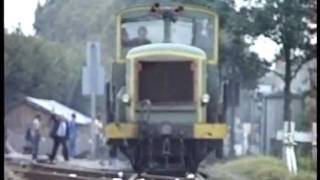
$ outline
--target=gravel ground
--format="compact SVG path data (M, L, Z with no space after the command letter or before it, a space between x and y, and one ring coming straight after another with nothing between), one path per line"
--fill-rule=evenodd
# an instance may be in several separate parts
M4 180L26 180L26 179L16 175L12 172L10 166L5 165L4 168Z
M94 169L99 169L118 170L131 170L130 162L126 161L115 160L107 159L109 160L104 160L102 165L100 160L77 159L71 159L67 162L64 161L62 156L58 155L56 159L56 164L59 165L73 167L79 168ZM23 162L31 162L31 155L26 155L18 153L11 153L5 155L5 158L8 158ZM42 155L38 157L40 158L38 159L47 159L47 155Z

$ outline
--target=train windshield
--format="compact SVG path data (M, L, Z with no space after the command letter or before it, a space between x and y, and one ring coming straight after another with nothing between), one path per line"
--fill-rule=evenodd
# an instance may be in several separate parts
M197 47L205 51L209 59L213 57L214 43L215 42L214 38L215 30L213 17L204 13L184 12L178 15L162 15L155 15L151 13L147 13L143 12L133 12L127 13L121 17L121 53L123 58L131 48L147 44L160 43L175 43L188 45Z

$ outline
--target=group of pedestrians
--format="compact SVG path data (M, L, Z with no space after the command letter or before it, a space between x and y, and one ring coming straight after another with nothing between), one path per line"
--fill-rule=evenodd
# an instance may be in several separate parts
M76 115L74 114L71 115L71 120L69 123L67 119L53 114L50 118L50 120L52 123L50 134L49 134L53 141L53 145L51 154L49 154L49 158L50 162L54 161L57 151L60 145L62 145L62 150L65 161L69 161L69 155L73 158L76 154L77 127L76 120ZM25 138L27 143L24 150L27 154L27 152L31 152L33 160L37 160L38 156L38 152L39 146L41 139L41 127L42 121L41 117L38 113L33 120L30 127L27 130Z
M62 148L62 153L65 161L69 161L69 157L75 157L78 153L77 149L77 145L78 129L76 121L76 115L74 114L71 115L71 119L69 122L66 118L52 114L50 118L51 125L51 129L49 135L52 138L53 142L52 150L50 154L48 154L51 164L55 159L58 149L61 144ZM36 161L38 157L38 151L42 133L41 132L42 118L38 113L32 121L31 125L27 130L25 138L27 143L25 150L25 153L31 152L32 156L32 159ZM93 141L95 144L95 157L102 160L99 162L103 165L103 157L105 153L105 143L106 139L104 138L102 124L100 121L100 115L98 115L96 120L94 124L95 124L95 140Z

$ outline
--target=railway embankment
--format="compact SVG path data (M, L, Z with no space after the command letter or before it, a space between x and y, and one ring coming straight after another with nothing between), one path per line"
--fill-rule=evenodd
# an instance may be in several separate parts
M306 171L301 169L296 176L291 174L282 160L273 157L261 156L249 156L247 157L243 157L227 161L226 162L216 163L212 165L208 164L202 167L200 171L208 175L208 180L315 180L317 175L315 171Z

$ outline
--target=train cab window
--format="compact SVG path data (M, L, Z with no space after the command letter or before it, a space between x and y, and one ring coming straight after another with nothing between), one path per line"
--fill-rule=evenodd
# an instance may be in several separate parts
M121 46L120 53L123 60L127 53L132 48L147 44L162 43L166 43L183 44L197 47L206 52L208 59L212 59L214 56L214 52L215 36L217 29L214 25L216 19L211 15L202 12L190 11L185 11L185 12L173 17L161 16L156 16L147 12L142 10L140 11L129 12L121 16L121 22L120 27L121 31L120 36Z
M146 21L139 20L131 22L127 22L122 24L121 29L122 38L121 39L122 53L122 57L124 57L128 51L132 48L143 45L154 43L158 43L162 42L163 38L162 31L158 30L163 28L163 22L160 20L154 19L150 19Z
M174 43L189 45L197 47L205 51L207 55L207 56L211 57L213 46L213 27L208 18L194 18L180 17L176 22L171 25L171 42Z

